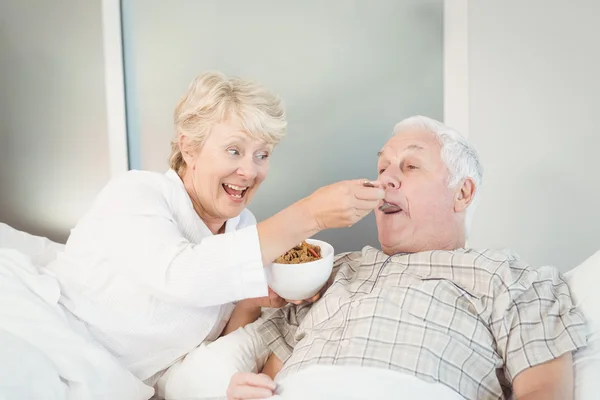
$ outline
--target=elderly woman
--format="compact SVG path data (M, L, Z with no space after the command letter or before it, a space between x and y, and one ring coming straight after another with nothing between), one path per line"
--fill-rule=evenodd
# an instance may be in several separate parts
M63 253L48 267L61 283L61 304L84 325L98 343L107 349L133 374L153 386L162 372L205 340L212 340L257 319L262 306L279 307L285 303L269 290L263 268L294 245L324 229L350 226L369 213L383 197L383 189L364 187L361 180L341 182L324 187L258 224L250 211L246 208L268 173L270 155L285 133L286 123L284 110L278 98L257 84L238 79L229 79L219 73L207 73L196 78L175 109L174 117L175 129L169 170L164 174L142 171L131 171L113 180L101 191L92 207L72 231Z

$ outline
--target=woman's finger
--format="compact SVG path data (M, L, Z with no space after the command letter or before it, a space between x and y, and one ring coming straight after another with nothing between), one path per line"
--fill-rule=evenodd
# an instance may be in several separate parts
M275 384L273 380L269 376L265 374L261 374L251 373L237 373L233 380L235 384L240 385L247 385L255 387L266 388L266 389L275 390Z
M244 399L254 399L267 398L273 395L273 391L275 390L275 383L270 377L264 374L247 373L243 372L238 372L232 377L230 385L227 391L227 398L239 400Z
M285 300L288 302L297 305L301 305L309 303L313 303L317 301L321 296L321 293L319 292L310 298L302 300Z
M313 303L317 301L320 297L320 293L315 294L312 298L311 298L307 300L308 302Z
M270 288L269 289L269 306L272 308L278 308L283 307L286 303L286 301Z
M355 189L354 194L355 197L360 200L368 200L366 201L375 200L382 200L385 196L385 191L381 188L360 187Z
M377 180L373 181L367 180L361 180L361 183L363 187L377 188L381 188L383 187L383 183L381 181Z
M275 382L267 375L263 373L259 373L261 374L252 374L251 383L255 386L259 386L270 389L271 390L275 390L276 386Z
M375 209L380 204L381 200L357 200L355 204L355 209L359 211L370 211Z
M271 300L271 308L280 308L286 305L288 302L284 299L280 297L279 297L276 299Z
M246 385L244 386L237 386L232 389L228 395L230 398L238 400L247 399L265 399L273 396L273 390L270 389Z

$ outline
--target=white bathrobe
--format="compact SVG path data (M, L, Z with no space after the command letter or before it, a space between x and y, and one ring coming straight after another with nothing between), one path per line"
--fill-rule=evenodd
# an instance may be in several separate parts
M81 328L138 379L153 386L163 371L204 341L216 339L230 317L235 301L250 297L267 296L268 292L254 215L245 210L237 217L227 221L225 234L213 235L196 213L181 180L174 171L170 170L165 174L137 171L130 171L111 181L100 193L89 211L72 231L64 250L44 270L38 279L52 279L60 289L60 297L56 300L59 308L70 320L83 322ZM38 286L35 282L27 286L31 298L40 296L35 291ZM42 328L37 339L46 344ZM35 334L29 340L36 341Z

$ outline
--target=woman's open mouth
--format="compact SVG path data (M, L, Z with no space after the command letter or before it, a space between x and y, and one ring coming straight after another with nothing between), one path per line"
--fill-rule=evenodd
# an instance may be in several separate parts
M243 199L248 189L248 186L239 186L231 184L225 183L222 186L225 192L235 201L239 201Z

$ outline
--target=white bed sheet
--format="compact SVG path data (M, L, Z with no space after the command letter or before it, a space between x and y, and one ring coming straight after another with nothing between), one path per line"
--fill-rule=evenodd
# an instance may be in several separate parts
M33 264L39 267L44 266L56 258L58 252L64 248L64 244L54 242L45 237L33 235L16 229L4 223L0 223L0 248L5 248L17 250L22 253L30 257Z
M120 365L112 355L94 341L81 322L63 309L58 302L60 295L59 283L50 275L42 272L41 267L54 258L61 246L44 238L34 237L0 226L0 399L91 400L146 400L152 397L154 390L143 383Z
M576 305L582 309L590 325L589 346L575 354L575 400L595 400L600 398L600 320L600 250L567 273L566 278L575 300ZM240 342L230 346L222 339L196 350L204 356L187 358L187 363L182 363L172 381L174 391L180 393L187 388L178 385L186 385L186 376L194 376L196 368L211 370L213 374L217 373L212 367L218 357L220 363L230 362L229 368L223 370L223 375L202 381L212 384L211 390L222 388L224 383L231 375L231 367L235 370L256 370L265 359L254 362L248 359L249 349L253 349L256 344L252 342ZM15 229L0 222L0 249L16 249L30 259L24 262L25 269L34 266L36 270L54 259L63 246L46 238L29 234ZM48 361L43 354L26 353L16 352L16 349L29 346L14 335L0 330L0 349L6 346L15 350L12 354L0 354L0 360L8 360L4 356L24 361L20 364L25 364L27 360L36 360L35 364L40 368ZM49 370L27 371L24 376L17 375L22 372L11 367L14 363L4 363L9 369L5 372L0 367L0 395L4 394L2 390L8 379L1 380L5 373L12 373L15 380L32 375L41 381L48 378L46 396L52 389L52 380L56 376L46 375ZM195 382L189 390L202 390L200 381ZM239 335L236 340L240 339L250 341L247 335ZM148 398L144 392L139 398ZM38 398L32 395L25 398ZM11 396L7 398L20 398L17 396ZM0 297L0 304L5 300ZM0 329L2 317L0 313ZM235 335L228 339L235 339ZM162 383L166 385L167 379ZM67 397L56 397L62 399Z
M444 385L437 383L430 383L413 376L385 369L354 366L320 366L316 365L291 375L279 383L275 395L267 400L363 400L367 399L390 400L420 400L425 399L448 400L463 400L463 397Z

